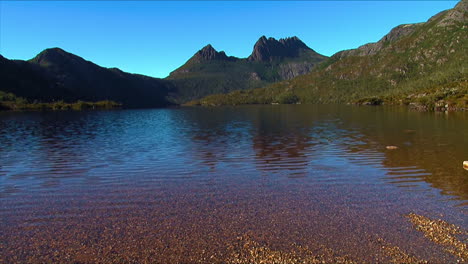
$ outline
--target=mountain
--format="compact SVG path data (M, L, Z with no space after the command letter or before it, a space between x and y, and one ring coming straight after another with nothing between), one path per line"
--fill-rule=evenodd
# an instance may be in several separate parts
M290 79L302 74L308 73L318 63L323 61L326 57L317 53L306 45L298 37L287 38L278 40L262 36L255 44L251 55L247 58L238 58L231 56L227 56L224 51L217 52L210 44L200 50L182 66L171 73L167 79L173 83L174 90L170 97L174 102L182 103L211 94L218 93L227 93L231 91L239 89L244 90L256 88L278 81Z
M370 43L351 50L341 51L328 58L315 52L297 37L286 38L277 40L263 36L255 43L252 53L246 58L236 58L207 45L197 52L183 65L174 71L165 79L127 73L115 68L105 68L58 48L46 49L29 61L9 60L0 55L0 99L12 96L8 92L32 102L50 102L62 100L66 102L111 100L122 103L124 107L161 107L195 100L193 104L212 105L226 104L315 103L343 103L354 102L364 104L410 104L423 107L468 108L467 53L467 0L462 0L452 9L437 14L424 23L398 25L376 43Z
M24 61L14 60L9 60L0 55L0 75L1 91L12 93L28 98L43 99L46 94L51 95L55 95L58 97L64 97L68 96L66 90L58 90L54 89L52 81L47 78L45 71L36 65Z
M193 103L206 105L268 103L337 103L358 102L368 104L388 103L393 104L410 104L423 107L468 108L468 89L467 74L468 58L466 50L468 46L467 29L467 0L462 0L452 9L439 13L424 23L399 25L377 42L364 45L356 49L343 51L337 53L313 69L310 73L269 85L263 88L246 91L236 91L226 95L212 95ZM251 55L251 59L263 59L275 56L280 53L279 49L270 49L269 53L259 48L259 55Z
M273 82L292 78L298 75L307 73L319 62L326 58L312 50L296 37L277 40L270 38L262 37L255 45L252 55L244 59L228 56L223 51L218 52L210 44L200 50L182 66L171 73L168 79L161 79L135 74L126 73L116 68L104 68L73 54L58 48L46 49L29 61L9 60L0 55L0 91L4 93L12 93L17 96L25 98L32 102L50 102L62 100L66 102L111 100L122 103L124 107L161 107L173 104L184 103L210 94L221 93L226 93L236 89L250 89L264 86Z
M9 60L0 56L0 76L1 90L34 101L50 102L61 100L71 102L80 100L89 101L111 100L121 103L126 107L157 107L166 106L172 104L165 99L170 89L170 84L166 81L141 75L127 73L115 68L110 69L99 66L78 56L67 52L59 48L53 48L45 50L29 61Z
M267 38L263 36L255 43L254 49L252 53L248 58L249 61L271 62L271 61L280 60L288 58L298 58L302 55L307 55L308 52L310 52L312 56L316 56L316 53L312 53L310 48L298 38L294 37L277 40L273 38Z
M200 63L213 60L224 61L235 60L235 58L231 57L232 58L227 57L227 56L224 51L219 52L214 49L209 43L208 45L203 48L196 53L189 61L188 63Z

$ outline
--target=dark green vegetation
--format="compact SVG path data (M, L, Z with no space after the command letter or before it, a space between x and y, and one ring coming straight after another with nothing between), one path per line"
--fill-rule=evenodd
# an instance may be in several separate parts
M210 44L199 51L181 67L171 73L167 79L173 82L175 89L172 99L179 104L211 94L227 93L234 90L245 90L262 87L271 83L283 80L291 79L297 76L310 72L315 65L326 59L326 57L317 53L296 37L277 40L273 38L267 38L263 35L256 43L252 53L248 58L242 59L234 57L228 57L223 51L219 52L214 49Z
M364 45L356 49L339 52L313 69L310 73L289 80L276 83L263 88L246 91L237 91L224 95L212 95L197 101L190 104L215 105L261 104L280 103L332 103L391 104L404 104L413 105L419 108L441 108L462 109L468 107L468 95L466 67L468 59L466 47L468 47L468 24L466 19L467 1L463 0L453 9L439 13L425 23L402 25L395 28L378 42Z
M9 60L0 55L0 91L24 98L24 104L50 103L60 101L71 103L82 101L96 102L101 101L114 101L122 104L126 107L160 107L170 105L166 98L170 86L166 81L141 75L126 73L115 68L110 69L104 68L58 48L45 50L29 61Z
M63 101L50 102L46 103L42 102L29 102L25 98L17 97L11 93L5 93L0 90L0 110L76 110L99 109L113 109L122 107L122 105L118 103L112 101L104 100L106 101L90 102L79 101L72 103L67 103Z

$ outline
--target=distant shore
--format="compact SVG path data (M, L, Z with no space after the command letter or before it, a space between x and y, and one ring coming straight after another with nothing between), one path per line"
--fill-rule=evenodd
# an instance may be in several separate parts
M91 102L79 101L71 103L68 103L61 101L58 102L42 103L27 103L5 102L0 102L0 111L50 111L73 110L92 110L113 109L117 109L122 108L122 104L117 103L112 101L105 101Z

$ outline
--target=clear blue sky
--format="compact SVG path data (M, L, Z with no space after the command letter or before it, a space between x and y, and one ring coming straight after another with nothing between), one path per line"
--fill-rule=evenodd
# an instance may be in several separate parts
M454 7L457 1L303 1L296 2L288 1L226 1L187 2L143 1L135 2L115 1L86 1L66 2L48 1L40 2L0 1L0 54L11 59L30 59L42 50L51 47L59 47L105 67L117 67L125 71L157 77L165 77L173 70L180 66L196 52L208 43L232 56L247 57L251 52L254 44L261 35L278 38L298 35L308 46L325 55L331 55L340 50L354 48L366 43L377 41L393 27L405 23L423 22L440 11Z

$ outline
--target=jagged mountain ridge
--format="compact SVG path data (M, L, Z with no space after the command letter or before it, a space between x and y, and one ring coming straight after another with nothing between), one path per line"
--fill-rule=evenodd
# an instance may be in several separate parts
M196 53L193 57L193 59L197 61L197 62L215 60L227 60L234 59L234 57L229 58L225 53L224 51L219 51L221 52L216 51L211 45L210 43Z
M58 48L46 49L33 58L27 61L11 60L1 57L0 62L1 76L0 74L1 91L15 94L33 101L49 102L58 100L73 101L81 100L86 101L112 100L121 103L126 107L154 107L165 106L177 103L182 103L214 93L224 93L236 89L247 89L260 87L277 80L288 79L307 72L318 62L325 58L309 48L297 38L290 38L277 41L271 38L270 42L282 45L281 53L275 53L267 62L236 58L232 56L228 57L224 51L217 52L210 44L200 50L181 67L173 72L169 78L161 79L135 74L126 73L116 68L105 68Z
M208 105L231 104L259 104L280 102L289 103L295 102L308 103L342 103L353 102L372 97L376 97L380 100L390 103L427 105L431 107L441 105L445 107L468 108L468 84L466 71L468 58L466 50L468 46L467 0L462 0L454 8L437 14L424 23L410 24L401 25L394 28L378 42L364 45L356 49L343 51L337 53L313 69L310 73L299 76L293 79L276 83L263 88L246 91L238 91L225 95L212 95L197 102Z
M255 44L251 55L246 58L240 58L229 56L223 51L218 52L210 44L200 50L182 66L172 72L167 79L173 82L175 88L172 99L178 103L182 103L214 93L226 93L237 89L246 90L261 87L277 81L290 79L302 74L310 72L313 67L324 60L326 57L316 52L310 48L297 37L286 38L278 40L262 36Z
M246 60L253 61L259 61L266 62L276 60L280 60L288 58L293 58L300 57L301 53L311 52L315 52L304 43L300 39L295 36L290 38L283 38L279 40L272 38L267 38L263 35L256 43L254 46L254 49L252 53Z

